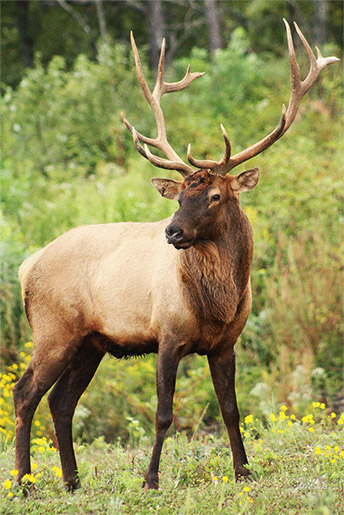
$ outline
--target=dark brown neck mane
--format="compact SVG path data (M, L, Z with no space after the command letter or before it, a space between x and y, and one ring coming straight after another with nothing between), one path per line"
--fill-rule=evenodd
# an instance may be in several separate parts
M229 323L233 320L239 303L248 284L253 253L253 244L252 229L248 219L238 204L228 206L226 216L219 230L217 239L212 241L201 241L185 251L181 251L181 278L186 288L190 304L199 318L218 322Z

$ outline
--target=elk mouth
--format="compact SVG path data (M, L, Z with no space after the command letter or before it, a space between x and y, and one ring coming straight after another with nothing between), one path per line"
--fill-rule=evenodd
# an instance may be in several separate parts
M175 242L169 241L167 240L168 243L173 244L176 249L179 250L183 249L185 250L191 247L194 243L194 239L191 239L191 240L180 242Z

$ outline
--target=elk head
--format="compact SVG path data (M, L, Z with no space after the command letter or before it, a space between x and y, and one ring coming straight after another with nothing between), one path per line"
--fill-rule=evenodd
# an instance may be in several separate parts
M167 242L172 244L178 249L187 249L198 241L212 236L216 231L216 222L220 217L220 213L239 203L239 194L244 191L248 191L255 187L258 181L259 173L258 167L235 176L227 175L230 170L260 153L277 141L289 128L295 119L301 99L315 82L321 70L329 64L339 61L336 57L323 57L316 46L317 58L296 23L295 28L309 57L310 67L307 77L301 81L300 69L296 59L289 23L284 19L286 30L291 72L291 91L288 108L283 105L280 121L275 129L261 140L235 155L231 156L231 145L225 128L221 125L225 146L224 157L219 161L194 159L191 153L191 145L188 146L187 153L189 163L199 169L196 171L179 157L167 141L164 117L160 105L160 100L163 94L181 90L185 88L194 80L201 77L203 73L191 73L189 65L183 79L174 83L168 83L164 81L165 38L163 41L158 68L158 74L153 94L149 88L143 74L141 63L132 32L131 40L138 80L145 98L150 105L156 119L158 133L156 138L149 138L139 133L128 121L122 112L122 119L133 137L134 143L139 153L157 167L176 170L182 174L184 180L179 182L168 179L153 178L152 182L163 197L178 200L180 206L166 229ZM150 152L148 145L156 148L163 152L168 159L158 157Z
M186 249L200 241L215 240L217 235L222 234L218 227L222 220L230 218L230 213L238 202L239 193L250 190L257 184L259 176L258 167L236 176L220 176L207 169L195 171L182 182L167 179L153 178L152 182L162 196L179 201L179 207L174 215L171 222L166 228L165 232L168 243L173 244L176 249Z

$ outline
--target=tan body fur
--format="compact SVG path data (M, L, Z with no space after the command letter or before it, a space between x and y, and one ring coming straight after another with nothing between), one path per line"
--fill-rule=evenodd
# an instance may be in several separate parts
M216 251L210 244L202 246L199 250L191 249L185 252L180 252L166 242L164 230L172 219L168 219L154 223L128 223L82 226L67 232L25 261L20 269L23 298L35 341L48 323L54 335L63 325L67 333L65 339L61 337L61 356L65 347L69 347L71 338L76 343L89 333L99 333L115 344L123 347L140 345L143 353L151 348L153 343L157 345L166 333L175 335L177 341L182 333L188 346L180 352L180 357L190 352L207 353L216 346L215 331L223 336L221 325L215 330L212 323L208 322L206 331L201 327L193 308L187 284L186 252L197 254L203 264L202 273L213 274L216 263ZM247 317L250 309L250 291L248 283L246 308L243 319ZM44 334L46 353L51 345L57 352L55 340L47 341ZM227 322L231 322L235 315L227 305ZM219 277L219 289L223 283L223 278ZM192 268L191 275L196 272Z

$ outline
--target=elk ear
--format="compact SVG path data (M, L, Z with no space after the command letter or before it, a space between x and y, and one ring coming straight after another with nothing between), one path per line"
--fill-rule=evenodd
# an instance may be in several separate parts
M251 169L240 174L234 177L231 183L231 187L236 193L240 193L251 190L257 185L259 178L259 168L255 168Z
M173 200L177 200L183 188L183 182L176 181L168 179L158 178L151 178L151 182L162 196Z

